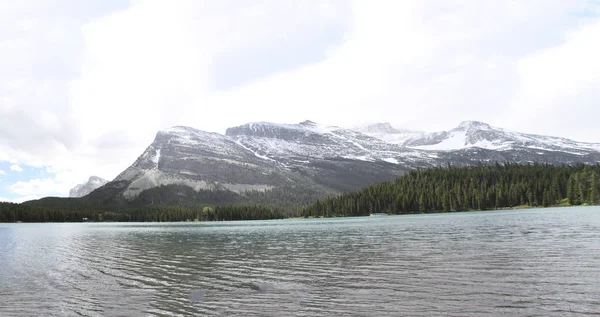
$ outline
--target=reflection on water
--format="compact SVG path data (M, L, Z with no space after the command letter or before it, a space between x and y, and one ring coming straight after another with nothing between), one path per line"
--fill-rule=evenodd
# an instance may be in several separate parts
M600 314L600 207L537 210L332 219L202 223L139 224L0 224L0 316L176 316L199 315L243 316L306 316L341 315L345 316L454 315L531 315Z

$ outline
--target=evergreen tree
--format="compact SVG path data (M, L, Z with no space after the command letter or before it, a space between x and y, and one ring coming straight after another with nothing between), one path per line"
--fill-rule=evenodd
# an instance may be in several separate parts
M597 204L598 202L598 183L596 171L592 171L590 179L589 192L589 196L588 203L591 204Z
M578 198L576 187L576 178L574 174L570 176L568 180L567 190L567 194L568 202L571 205L579 205L577 196Z

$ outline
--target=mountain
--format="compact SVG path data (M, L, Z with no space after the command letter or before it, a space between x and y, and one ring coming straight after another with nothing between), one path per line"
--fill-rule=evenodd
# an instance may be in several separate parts
M175 127L159 131L154 141L134 163L113 181L126 184L122 193L125 198L134 199L145 190L163 185L183 185L197 190L223 190L241 194L248 192L264 192L279 188L300 188L321 193L336 193L359 188L401 175L408 169L397 164L393 156L413 152L396 145L386 143L354 131L320 125L307 121L299 124L252 123L228 129L225 135L206 132L187 127Z
M593 163L600 161L600 147L596 144L587 144L560 138L515 133L492 127L484 123L473 121L464 122L454 129L437 133L405 132L393 128L389 123L370 125L365 132L318 124L311 121L305 121L298 124L282 124L263 122L250 123L227 129L225 135L179 126L159 131L154 141L132 165L114 180L128 183L122 195L131 200L145 190L163 185L184 185L197 190L224 190L242 194L248 191L266 191L282 187L302 187L326 193L337 193L356 189L399 176L408 170L446 164L467 165L479 162L509 161L523 163L538 161L556 164L580 162ZM385 136L395 136L391 140Z
M477 121L464 121L453 130L429 133L408 132L404 133L396 133L366 132L366 134L390 143L408 147L413 149L435 151L452 151L477 148L504 152L523 149L552 151L580 155L595 154L600 151L600 143L578 142L564 138L515 132L490 126L489 124Z
M95 176L91 176L86 183L76 185L75 187L71 189L69 193L69 197L82 197L87 195L96 189L108 183L108 181L102 178Z
M110 182L79 201L67 202L74 208L81 208L81 204L115 208L136 207L151 205L214 204L235 204L239 203L270 204L281 206L295 206L308 203L322 197L360 189L387 180L392 180L411 170L446 165L463 166L498 162L568 164L580 163L595 164L600 162L600 144L578 142L562 138L519 133L493 127L482 122L465 121L452 130L430 133L396 130L388 123L372 125L366 128L348 129L305 121L297 124L283 124L264 122L250 123L227 129L225 134L211 133L188 127L178 126L159 131L154 140L132 165ZM62 206L63 202L54 200L44 200L45 205Z
M408 129L397 129L393 127L388 121L384 123L374 123L366 125L353 128L355 131L364 133L369 134L379 135L384 134L407 134L418 133L417 131L413 131Z

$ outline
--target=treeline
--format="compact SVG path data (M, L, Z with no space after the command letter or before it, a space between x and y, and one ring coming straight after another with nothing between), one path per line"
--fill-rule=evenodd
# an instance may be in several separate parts
M402 214L495 209L523 206L542 206L598 204L600 165L555 166L542 164L521 165L507 163L464 167L444 167L413 171L393 181L385 182L358 191L318 200L325 194L304 188L285 188L262 192L247 192L241 195L227 191L195 191L189 187L178 185L161 186L141 193L135 200L128 201L118 194L128 185L116 183L96 191L83 198L47 198L22 204L0 203L0 222L55 222L110 221L130 222L203 221L277 219L291 217L365 216L374 213Z
M285 186L263 191L247 191L240 194L224 189L196 190L188 186L182 185L162 185L142 191L139 195L132 199L125 199L121 193L126 189L129 184L125 182L113 182L94 191L85 197L77 198L70 198L48 197L37 200L25 202L24 205L55 210L73 211L97 213L106 211L141 210L158 207L165 208L173 207L177 210L201 208L208 206L240 205L249 206L259 205L291 212L295 209L299 214L301 206L305 206L323 197L324 193L316 189L299 186Z
M120 193L129 185L124 182L114 182L81 198L66 198L50 197L18 204L0 202L0 222L79 222L86 221L109 222L159 222L182 221L210 221L274 219L301 215L299 201L315 201L318 193L306 189L286 188L263 192L253 191L241 195L227 190L203 190L197 191L184 185L170 185L157 187L144 191L133 200L126 200ZM299 192L295 200L291 195L293 191Z
M173 206L152 206L140 208L118 210L92 211L63 210L43 208L21 204L7 203L0 202L0 222L83 222L87 221L100 222L168 222L191 221L219 221L279 219L287 217L281 209L266 206L254 205L241 205L219 206L214 207L210 206L181 207Z
M81 221L85 218L91 218L97 214L95 213L76 211L68 211L46 208L42 208L21 204L0 202L0 222L16 222L20 221L25 222L68 222Z
M241 194L221 189L197 191L187 186L179 185L165 185L145 190L132 200L125 199L120 193L129 185L125 182L113 182L82 198L70 198L48 197L20 204L0 203L0 222L68 222L91 221L147 222L241 220L272 219L301 216L302 207L308 205L323 196L322 192L309 188L297 186L288 186L265 191L249 191Z
M409 172L395 181L382 183L365 189L318 201L304 209L303 217L363 216L375 213L401 214L481 210L518 207L518 206L545 207L563 205L598 204L598 196L600 165L557 166L542 164L522 165L506 163L502 164L456 167L434 168Z

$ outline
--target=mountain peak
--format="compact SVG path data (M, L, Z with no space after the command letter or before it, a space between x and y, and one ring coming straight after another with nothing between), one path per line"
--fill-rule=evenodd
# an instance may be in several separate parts
M301 126L312 127L318 126L319 125L315 122L310 120L306 120L304 121L299 123Z
M378 123L372 123L362 126L353 129L359 132L367 133L380 134L394 134L413 133L417 132L407 129L397 129L392 126L389 122L382 122Z
M86 183L76 185L75 187L71 189L69 193L69 197L82 197L87 195L96 189L108 183L108 181L100 177L96 176L90 176Z
M401 132L392 127L392 125L388 122L384 122L386 123L376 123L368 125L365 128L366 132L375 133L389 133L394 134L399 133Z
M486 123L478 121L462 121L456 129L465 129L463 130L475 128L476 129L482 129L484 130L491 129L490 125Z
M194 128L186 126L173 126L171 127L159 130L159 133L175 133L190 132L194 132L201 131Z
M90 176L88 180L88 182L106 182L106 180L100 177L96 176Z

